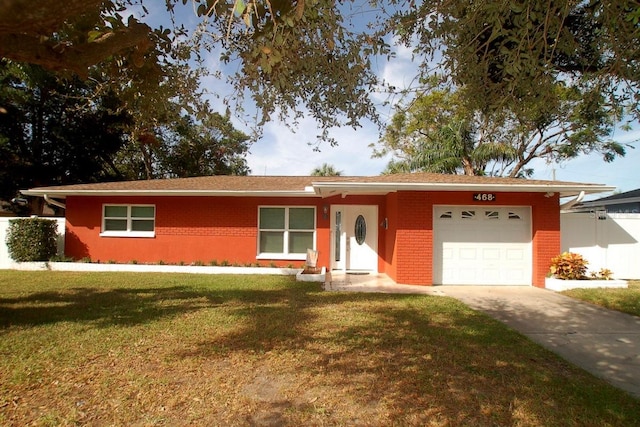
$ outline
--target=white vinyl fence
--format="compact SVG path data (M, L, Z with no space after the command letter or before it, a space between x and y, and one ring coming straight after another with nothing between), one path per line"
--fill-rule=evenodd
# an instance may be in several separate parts
M611 270L616 279L640 279L640 214L622 214L612 213L608 214L604 212L576 213L561 213L561 243L562 251L568 251L581 254L589 263L589 271L599 271L602 267Z
M6 269L13 268L15 264L9 255L6 243L6 238L9 225L9 221L18 218L0 217L0 269ZM58 231L59 235L58 242L58 254L62 255L64 251L65 218L45 218L56 220L58 224Z

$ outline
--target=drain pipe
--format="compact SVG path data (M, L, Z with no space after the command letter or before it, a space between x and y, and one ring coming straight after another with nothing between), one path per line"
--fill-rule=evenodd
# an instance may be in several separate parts
M559 206L561 211L570 209L573 206L578 203L582 201L585 195L585 191L581 191L579 195L574 199L567 202Z
M44 198L45 202L49 204L66 210L66 206L65 204L50 198L47 194L44 194Z

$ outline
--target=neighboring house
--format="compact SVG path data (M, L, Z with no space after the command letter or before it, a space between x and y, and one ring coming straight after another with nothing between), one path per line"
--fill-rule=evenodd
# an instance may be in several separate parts
M41 196L66 208L65 254L78 259L88 257L95 261L158 263L227 261L231 263L288 266L303 265L308 247L319 252L318 265L334 270L384 273L398 283L423 285L442 284L519 284L543 287L551 258L560 252L560 198L613 190L603 185L488 177L416 173L365 177L220 176L46 187L23 191L24 195Z
M582 254L589 263L589 269L595 273L602 269L607 269L613 272L614 277L622 279L640 279L640 211L640 189L638 189L586 202L576 204L569 209L562 212L561 219L561 246L563 251L568 251Z
M617 194L591 201L579 203L572 207L572 212L593 212L620 213L640 214L640 189L639 189Z

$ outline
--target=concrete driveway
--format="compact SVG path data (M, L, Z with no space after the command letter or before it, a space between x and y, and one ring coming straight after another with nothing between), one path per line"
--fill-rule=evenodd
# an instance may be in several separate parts
M509 286L440 286L433 288L435 294L453 297L475 309L481 311L502 322L567 360L635 396L640 398L640 318L606 309L570 298L552 291L531 287Z
M324 289L341 291L399 293L409 293L448 296L455 298L477 310L482 311L578 366L639 398L640 394L640 318L606 309L570 298L553 291L525 286L421 286L399 285L383 274L359 275L335 274L329 277Z

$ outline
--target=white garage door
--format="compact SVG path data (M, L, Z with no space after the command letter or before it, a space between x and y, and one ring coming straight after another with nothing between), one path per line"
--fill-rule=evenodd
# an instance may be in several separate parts
M434 283L448 285L531 285L532 281L531 216L529 207L446 206L434 206Z

